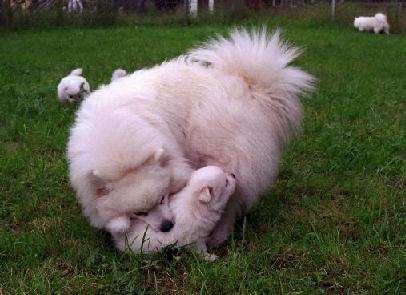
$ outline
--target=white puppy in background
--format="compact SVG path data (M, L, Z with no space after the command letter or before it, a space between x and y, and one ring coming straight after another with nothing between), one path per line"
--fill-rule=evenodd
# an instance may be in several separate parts
M213 261L217 256L207 253L207 249L206 240L220 218L231 194L233 194L235 189L235 176L231 174L225 174L221 168L214 166L207 166L192 173L191 179L183 190L168 199L164 197L161 203L149 212L139 213L133 217L131 228L127 234L123 233L112 234L117 248L121 250L129 249L135 253L151 253L160 251L164 247L171 245L178 247L186 247L202 255L207 259ZM164 232L155 225L160 226L161 214L165 214L165 219L169 215L173 214L175 223L172 229L168 232Z
M58 98L61 103L70 103L83 100L86 96L90 94L90 86L86 79L82 75L82 70L83 69L79 68L74 70L66 77L62 78L57 88Z
M360 31L374 31L375 34L382 32L389 34L389 25L387 21L387 16L382 13L378 13L374 15L376 16L370 17L356 17L354 21L354 27L358 29Z
M114 71L112 75L110 83L111 82L116 81L118 79L126 76L127 74L128 73L124 70L120 68Z

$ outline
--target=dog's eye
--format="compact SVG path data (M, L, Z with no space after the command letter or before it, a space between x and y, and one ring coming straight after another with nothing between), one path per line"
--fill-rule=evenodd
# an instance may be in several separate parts
M161 198L160 203L161 205L164 204L165 198L167 196L163 195Z
M70 97L72 100L73 96L74 95L69 95L69 99Z
M227 187L229 184L229 180L226 178L225 186Z
M147 216L148 214L148 212L135 212L133 213L137 216Z

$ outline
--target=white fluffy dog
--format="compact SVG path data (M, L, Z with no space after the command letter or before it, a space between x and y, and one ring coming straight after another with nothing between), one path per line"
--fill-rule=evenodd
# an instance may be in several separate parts
M375 34L382 32L389 34L389 25L387 21L387 17L386 15L381 13L378 13L374 15L376 16L370 17L356 17L354 21L354 27L358 29L360 31L374 31Z
M224 173L219 167L213 166L208 166L199 169L193 173L189 182L183 190L170 198L169 207L166 211L165 208L169 205L164 201L147 214L134 216L135 220L132 224L131 228L127 234L123 233L113 235L117 248L124 250L128 248L135 253L147 253L156 252L169 245L175 245L179 247L185 246L197 252L210 260L215 260L215 255L207 254L206 240L220 218L231 194L233 194L235 189L235 179L233 175ZM174 216L175 225L170 232L163 232L156 229L151 221L157 218L149 215L159 215L168 210L171 210Z
M257 201L260 194L272 184L277 174L284 146L297 130L302 120L302 107L299 96L312 89L313 77L296 67L288 65L300 54L299 50L281 41L277 32L270 37L265 30L248 32L244 30L234 30L228 39L220 37L192 50L186 55L154 67L138 71L92 93L82 104L76 115L76 121L71 131L68 147L70 179L86 216L94 227L106 228L112 220L122 220L114 224L114 231L128 232L131 226L130 217L134 214L149 212L159 204L164 195L182 190L194 169L210 165L220 166L226 173L235 173L237 182L236 192L229 200L223 215L208 240L211 246L219 245L227 239L232 229L236 217L249 211Z
M66 77L62 78L57 88L58 98L61 103L70 103L83 100L90 92L90 86L86 79L82 75L82 70L83 69L79 68L74 70Z

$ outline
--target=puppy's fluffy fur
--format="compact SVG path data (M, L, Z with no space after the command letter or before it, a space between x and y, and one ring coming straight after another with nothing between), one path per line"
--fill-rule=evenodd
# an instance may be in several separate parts
M170 232L166 233L158 231L151 225L138 220L133 221L129 233L113 235L116 245L119 249L123 250L127 247L135 253L148 253L160 251L164 247L170 245L175 245L179 247L185 246L205 256L207 259L214 260L215 256L207 253L206 239L216 224L219 220L229 198L235 189L235 180L233 176L225 174L220 168L213 166L208 166L195 171L192 175L188 184L182 191L171 197L169 205L170 209L174 215L175 221L175 226ZM165 207L167 204L161 204L149 212L153 215L156 210L162 211L161 207Z
M354 21L354 27L358 29L360 31L374 31L375 34L382 32L389 34L389 25L387 21L387 17L386 15L381 13L377 13L372 17L356 17Z
M57 88L58 98L61 103L70 103L83 100L90 92L90 86L86 79L82 75L82 70L83 69L79 68L74 70L67 76L61 79L60 83L59 83Z
M312 89L313 77L296 67L287 65L299 55L300 51L281 41L278 32L270 37L265 30L257 31L234 30L228 39L220 37L192 50L186 55L154 67L138 71L92 93L81 105L71 132L68 148L70 179L86 215L94 227L103 228L113 219L119 217L123 219L121 233L129 230L129 218L133 212L146 212L154 208L167 193L179 191L186 183L192 171L197 168L209 165L220 166L224 171L236 174L237 184L236 192L230 199L223 215L209 240L212 247L226 240L237 216L250 210L257 201L260 193L272 184L277 174L279 163L284 146L297 130L302 120L302 106L298 96Z

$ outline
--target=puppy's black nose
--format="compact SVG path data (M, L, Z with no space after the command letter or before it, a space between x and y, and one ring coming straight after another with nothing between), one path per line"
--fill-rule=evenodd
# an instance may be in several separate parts
M161 224L160 228L161 232L168 232L173 228L174 224L172 221L168 220L163 220L163 222Z
M235 180L236 177L234 173L231 173L231 175Z

